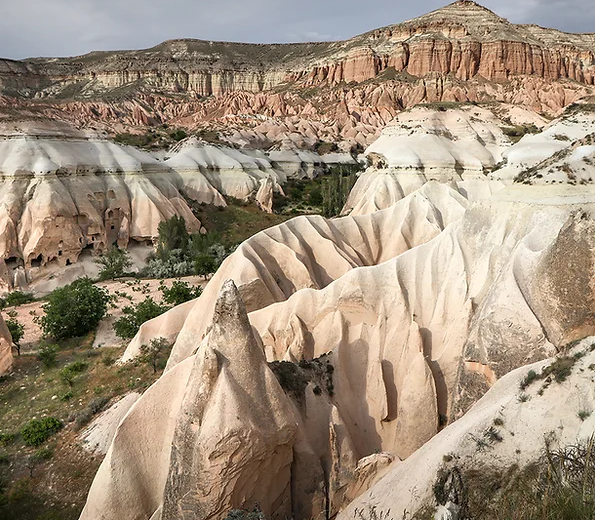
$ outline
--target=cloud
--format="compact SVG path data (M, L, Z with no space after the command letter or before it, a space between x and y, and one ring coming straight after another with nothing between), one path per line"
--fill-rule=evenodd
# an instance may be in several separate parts
M166 2L159 0L86 0L30 0L25 1L0 0L0 56L18 59L33 56L63 56L83 54L92 50L106 50L144 48L153 46L167 39L187 37L215 40L258 42L279 42L342 39L373 29L415 17L442 6L448 1L422 0L415 2L396 2L392 0L369 0L365 3L353 0L299 0L253 0L249 2L237 0L170 0ZM485 6L514 22L552 26L571 32L593 31L595 27L595 3L591 0L484 0Z

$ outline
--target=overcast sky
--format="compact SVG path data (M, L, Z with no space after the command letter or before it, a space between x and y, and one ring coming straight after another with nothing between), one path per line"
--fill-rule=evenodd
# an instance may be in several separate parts
M449 0L312 0L0 0L0 56L15 59L40 56L70 56L83 54L93 50L135 49L151 47L165 40L184 37L211 40L254 42L290 42L344 39L369 30L413 18L447 4ZM515 23L534 23L571 32L595 32L595 0L484 0L482 4Z

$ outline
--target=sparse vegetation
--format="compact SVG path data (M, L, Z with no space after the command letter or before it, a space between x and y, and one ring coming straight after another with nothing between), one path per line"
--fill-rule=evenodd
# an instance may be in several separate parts
M13 345L19 357L21 354L21 349L20 342L24 335L25 329L23 324L18 321L16 313L14 311L10 311L7 313L9 318L5 320L6 325L11 335Z
M175 280L169 288L162 281L159 288L163 296L163 301L171 305L176 306L199 297L202 293L202 288L199 286L192 286L187 282L180 280Z
M81 361L76 361L65 366L60 372L60 378L63 383L71 387L73 386L77 376L84 372L88 367L88 363Z
M38 359L40 360L44 367L49 368L53 367L55 365L59 348L57 345L49 345L43 344L38 348L37 355Z
M486 467L460 472L464 491L461 497L461 513L464 518L488 520L542 520L546 519L559 520L592 520L595 509L595 459L593 451L593 438L558 450L553 450L546 446L543 456L536 462L523 469L513 466L504 471Z
M0 299L0 310L8 307L14 307L26 304L35 301L33 294L17 290L11 292L5 297Z
M143 344L140 348L140 355L139 359L152 367L154 373L157 373L158 369L165 367L166 354L169 352L170 344L164 337L158 337L150 340L149 345Z
M502 128L503 133L514 143L520 141L525 135L530 134L534 134L539 133L539 129L533 124L528 125L515 125L507 127Z
M148 296L142 301L135 305L130 305L123 308L123 316L114 322L114 329L119 338L126 339L130 339L134 337L143 323L160 315L169 309L167 306L157 303L152 297Z

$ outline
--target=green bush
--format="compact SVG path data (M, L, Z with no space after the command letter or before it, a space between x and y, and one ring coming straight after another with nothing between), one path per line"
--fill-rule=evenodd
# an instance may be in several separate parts
M83 372L88 368L88 363L81 361L77 361L64 366L60 372L60 378L63 383L68 385L72 387L77 376Z
M15 306L19 306L25 304L35 301L35 298L32 293L24 292L16 290L10 293L5 297L0 299L0 308Z
M124 276L132 265L130 254L127 249L121 249L116 246L113 246L105 253L96 259L95 263L100 266L99 279L104 280L113 279Z
M185 218L179 216L174 216L158 224L158 236L156 252L158 258L162 260L166 260L169 252L179 249L183 255L187 252L190 241L190 235L186 228Z
M15 439L15 434L13 433L0 433L0 445L2 446L6 446L13 443Z
M168 289L164 284L160 285L160 290L162 293L164 301L169 304L175 306L199 297L202 293L202 288L199 286L193 286L186 282L176 279Z
M161 337L151 339L149 345L143 344L140 348L141 355L139 359L144 362L152 366L154 374L160 368L163 356L171 345L165 338Z
M19 357L21 348L20 346L20 342L24 335L24 325L18 321L14 315L10 315L10 316L5 322L10 333L12 338L13 343L16 348Z
M171 132L169 134L170 138L174 140L175 141L179 141L186 138L187 136L187 132L182 129L178 129Z
M56 345L43 345L39 347L37 353L37 357L46 368L50 368L55 365L57 356L58 349L60 348Z
M168 307L157 303L151 297L147 297L135 306L128 306L124 307L123 312L124 316L118 319L114 324L114 329L119 338L126 339L130 339L134 337L143 323L160 315L168 310Z
M61 421L54 417L46 417L41 419L34 419L28 422L21 430L21 435L26 445L31 446L39 446L56 433L61 430L63 426Z
M109 298L107 291L94 285L89 278L83 277L64 287L57 289L51 293L46 304L41 307L45 314L37 321L41 326L44 336L49 336L59 340L82 336L95 329L105 315Z

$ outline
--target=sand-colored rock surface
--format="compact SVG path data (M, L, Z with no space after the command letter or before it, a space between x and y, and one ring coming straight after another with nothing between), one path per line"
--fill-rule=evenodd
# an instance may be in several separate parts
M160 336L164 330L170 338L176 327L179 334L169 364L175 363L188 356L196 347L196 338L203 336L209 325L218 292L225 281L231 278L236 283L249 312L265 307L273 303L285 300L294 293L304 288L323 288L355 267L375 265L390 259L437 236L446 226L460 218L467 206L467 201L447 186L439 183L429 183L385 211L359 217L347 217L329 221L317 216L299 217L253 236L242 244L223 264L207 285L202 296L195 305L188 303L144 324L125 352L123 360L129 360L136 356L141 345L159 331ZM185 319L188 326L182 326Z
M91 452L102 455L106 454L113 440L118 426L130 409L140 396L138 393L130 393L102 413L84 430L80 436L84 448Z
M255 194L265 211L271 211L273 191L279 192L288 176L312 176L323 171L322 158L311 152L308 161L297 153L286 152L281 167L261 152L244 152L228 147L208 145L192 138L177 145L166 160L160 161L148 153L129 146L121 146L94 132L80 131L65 123L25 121L0 127L0 276L3 288L22 287L48 274L76 263L81 258L99 254L115 243L124 248L131 243L151 244L160 222L175 215L184 217L189 232L199 232L202 226L190 209L187 200L225 206L224 195L243 199Z
M122 423L89 495L83 518L115 518L119 510L134 518L216 517L235 507L253 507L257 490L268 490L260 502L266 512L280 511L298 518L310 518L323 510L334 516L383 476L393 457L406 460L439 431L439 420L460 418L497 380L516 368L551 356L563 345L595 332L593 272L595 194L567 186L567 196L558 195L555 188L518 186L500 191L493 200L471 203L443 184L429 183L425 189L446 192L462 207L447 225L439 226L416 246L400 244L404 237L394 232L396 209L407 202L411 223L423 221L413 204L422 202L428 218L428 198L410 195L386 211L328 222L302 217L247 240L220 270L188 312L164 375L137 403ZM266 453L259 440L236 447L232 441L214 455L207 456L226 430L233 437L238 418L246 435L261 439L266 424L294 425L282 449L276 436L270 446L279 446L269 463L280 469L274 485L267 479L271 471L252 471L250 478L238 477L254 466L254 453ZM252 331L248 334L243 312L221 312L241 295L245 300ZM234 450L234 478L225 477L231 466L218 464L217 478L210 471L230 447ZM292 240L298 229L317 264L309 263ZM315 226L333 248L306 239L306 224ZM253 396L244 420L236 412L236 395ZM269 386L265 396L254 394L271 380L264 356L281 384L279 390ZM206 419L214 396L224 383L228 386L213 418ZM244 273L254 273L243 280L235 275L239 291L217 276L234 275L234 265ZM149 433L143 425L156 410L167 419ZM275 419L254 420L262 409L275 410ZM245 371L232 377L235 358L241 360ZM349 258L347 243L359 254L358 266ZM285 238L276 251L269 245L276 234ZM280 273L296 273L306 265L313 266L298 276L279 278ZM265 243L270 256L254 256ZM205 493L203 483L220 482ZM380 451L388 456L367 459ZM379 237L380 251L370 239ZM217 355L219 347L232 354ZM291 461L291 472L281 469ZM134 341L126 355L133 355ZM339 252L344 265L336 263Z
M484 199L505 186L499 177L492 178L488 175L501 163L512 143L505 133L505 129L523 125L542 128L546 123L545 119L532 111L510 105L464 105L449 107L418 107L401 113L382 130L379 138L366 149L365 155L372 164L358 179L347 200L343 210L345 214L359 215L385 209L431 180L447 183L470 201Z
M342 520L352 518L360 511L363 518L370 518L372 508L378 515L391 511L419 511L425 503L446 513L439 518L453 518L445 512L446 503L437 504L433 488L440 473L464 475L469 470L481 474L505 473L513 468L524 468L537 462L543 455L547 442L551 451L585 442L592 436L595 423L593 415L583 420L578 416L582 410L592 410L595 406L591 371L587 368L595 361L591 346L595 338L586 338L572 353L587 353L574 366L568 380L562 383L554 383L539 393L544 384L539 380L523 392L518 387L531 369L540 374L542 368L550 365L554 359L517 369L499 380L476 405L462 418L442 431L405 461L393 465L382 479L366 493L354 501L337 517ZM490 429L498 434L501 441L490 442L485 449L478 449L478 442L489 440L486 434ZM526 393L526 400L519 399L520 393ZM493 426L496 419L500 426ZM467 483L463 480L461 484L465 487ZM486 496L487 501L494 497Z
M540 133L526 135L517 143L503 153L503 159L498 168L491 174L492 178L508 182L512 181L527 184L562 184L579 185L592 184L595 179L594 161L595 145L595 134L593 127L595 120L595 107L592 97L568 108L561 116L550 123Z
M0 375L2 375L8 371L12 366L13 361L12 348L12 338L10 332L7 327L3 317L0 314Z

